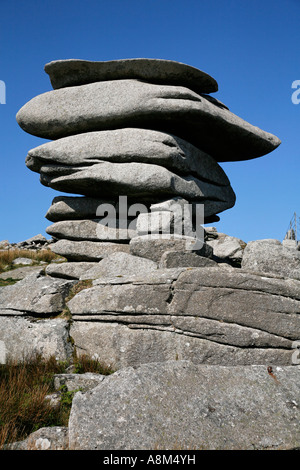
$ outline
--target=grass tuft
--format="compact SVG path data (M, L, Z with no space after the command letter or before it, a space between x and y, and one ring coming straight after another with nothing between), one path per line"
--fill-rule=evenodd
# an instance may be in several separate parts
M69 392L61 389L61 397L59 405L54 407L45 397L54 392L54 375L66 372L69 362L58 362L53 355L47 359L38 354L18 362L11 360L4 364L0 364L0 450L17 441L24 440L28 435L42 427L57 426L67 427L73 398L75 392ZM102 365L96 360L86 357L75 357L75 373L96 372L107 375L113 372L107 367Z

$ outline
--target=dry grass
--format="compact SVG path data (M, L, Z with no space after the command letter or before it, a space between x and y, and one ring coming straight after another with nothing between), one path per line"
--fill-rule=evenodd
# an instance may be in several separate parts
M53 357L44 360L39 354L19 362L11 361L4 365L0 363L0 450L11 443L25 439L31 433L42 427L57 426L67 426L74 392L62 391L60 404L54 408L47 399L45 401L46 396L54 392L53 379L55 374L64 373L69 364L59 362ZM109 369L85 355L84 357L74 358L75 373L96 372L103 374L112 373Z
M75 373L84 373L89 372L98 373L104 375L108 375L112 374L115 370L99 361L98 359L91 358L88 354L84 354L77 357L76 355L74 358L74 363L73 361L74 369Z
M51 393L53 374L62 372L63 366L57 363L54 357L52 357L45 361L38 355L19 362L11 361L4 365L0 365L0 450L5 445L17 440L21 440L40 427L53 425L57 422L61 422L63 418L59 410L54 409L45 399L46 395Z
M14 268L15 266L11 263L17 258L22 257L31 259L35 262L38 263L42 261L49 263L53 260L60 257L54 253L49 249L34 250L16 249L11 249L7 250L0 251L0 273Z

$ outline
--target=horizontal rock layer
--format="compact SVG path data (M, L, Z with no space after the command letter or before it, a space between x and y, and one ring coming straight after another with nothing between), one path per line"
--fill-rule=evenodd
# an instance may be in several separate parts
M134 228L135 224L134 220L131 227L130 222L131 221L123 220L124 224L122 228L118 227L115 220L93 219L89 220L75 220L59 221L46 228L46 232L53 237L57 239L63 239L79 241L102 241L113 242L121 240L122 242L128 241L136 235L136 231Z
M217 82L210 76L204 72L194 67L178 62L169 60L140 58L106 61L91 61L74 59L53 61L45 65L45 71L49 75L51 83L54 89L94 82L111 80L128 79L146 80L152 83L158 83L187 86L197 92L208 93L214 92L218 90Z
M261 156L274 150L281 143L277 137L248 123L228 110L217 105L210 100L184 87L151 84L134 80L113 80L59 89L44 93L34 98L24 105L17 114L17 120L22 129L31 134L48 139L56 139L80 133L129 127L152 129L169 133L186 140L210 155L218 161L226 161L245 160Z
M33 171L52 174L63 172L74 172L79 169L96 164L102 161L109 161L113 163L148 163L162 166L178 174L187 175L191 174L205 181L224 186L229 185L229 181L224 171L212 157L180 138L161 132L145 129L124 128L115 130L85 133L60 139L44 144L29 151L26 160L27 167Z
M123 276L113 281L100 277L94 283L94 287L85 290L76 295L68 304L74 320L71 330L71 334L80 351L97 353L102 360L118 367L141 364L155 360L164 361L179 358L201 363L230 365L247 364L292 364L293 341L299 338L300 290L299 282L256 275L235 269L227 270L211 267L187 268L155 270L147 275Z
M128 253L130 252L129 244L121 243L93 241L76 241L61 239L51 245L51 250L55 253L64 257L71 261L98 261L113 253L117 251L122 251Z
M83 194L87 196L98 198L116 198L121 195L133 198L142 202L147 201L151 198L160 200L172 197L181 197L204 205L204 212L206 216L210 216L229 208L235 204L235 195L230 185L224 186L215 185L191 176L181 177L163 167L157 165L140 163L120 163L102 162L75 172L69 175L59 176L42 175L41 182L45 185L57 190L75 194Z

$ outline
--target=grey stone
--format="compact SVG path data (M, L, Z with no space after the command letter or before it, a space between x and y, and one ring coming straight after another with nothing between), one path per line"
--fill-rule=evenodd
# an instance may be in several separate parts
M98 263L94 262L68 262L64 263L57 263L48 265L45 271L48 276L61 278L68 279L79 279L81 275L82 275L86 272L94 267Z
M185 267L216 267L219 265L214 261L207 257L201 256L197 254L192 252L178 251L165 251L162 256L159 264L160 268L164 268Z
M162 315L134 313L116 314L112 312L94 316L74 315L70 333L80 354L92 355L115 370L130 366L137 366L155 361L166 361L180 359L189 360L196 364L224 365L229 366L261 364L292 365L292 354L296 350L292 348L292 343L254 328L247 328L236 325L223 326L219 321L212 321L196 318L195 323L191 317Z
M281 143L277 137L248 123L225 108L185 87L160 85L129 79L98 82L54 90L35 97L22 107L17 114L17 121L22 129L31 134L48 139L56 139L79 133L129 127L147 128L173 134L193 144L219 161L245 160L261 156L274 150Z
M48 210L46 214L46 218L52 222L56 222L66 220L71 220L94 219L96 216L97 208L102 204L115 204L113 200L98 199L86 197L58 196L53 199L52 204Z
M134 368L126 368L108 377L97 387L86 393L78 392L74 397L69 424L69 447L75 450L143 450L159 449L163 450L178 449L215 450L261 450L298 449L300 444L299 422L299 369L291 367L276 367L272 376L268 372L266 366L234 367L196 365L186 361L172 361L164 363L154 363Z
M56 451L63 450L68 450L69 444L68 428L56 426L57 427L47 427L41 428L28 436L25 440L17 442L9 446L9 450L31 450L29 451L36 450L45 451L52 450Z
M156 164L165 167L174 172L185 175L192 174L196 177L212 183L225 186L230 184L224 171L213 158L189 143L175 136L161 132L146 129L132 128L124 128L105 131L84 133L59 139L42 145L29 151L26 161L27 167L33 171L40 172L51 171L55 175L55 169L72 174L76 168L81 168L105 161L120 163L128 163L132 162Z
M41 234L39 234L37 235L32 237L28 239L21 243L28 244L45 244L49 241Z
M215 239L218 238L218 233L216 227L207 227L206 225L205 230L205 235L207 240L211 239Z
M84 391L91 390L102 382L105 377L106 376L96 373L87 372L82 374L71 373L59 374L54 375L54 386L55 390L59 391L62 387L66 387L67 391L79 391L77 390Z
M176 282L176 290L169 308L169 312L176 315L199 316L227 323L235 323L248 328L255 328L258 332L263 331L292 340L296 340L300 333L299 315L300 309L299 294L294 291L300 286L296 281L292 284L283 280L254 275L236 270L223 270L212 268L194 269L183 272Z
M92 288L83 290L72 298L68 304L73 320L71 335L79 351L84 351L92 355L97 354L102 362L111 363L116 368L150 362L156 360L164 361L177 358L187 359L197 363L232 365L267 364L288 365L292 364L293 342L299 338L300 286L298 281L256 275L237 269L227 270L211 267L196 268L159 269L150 273L146 276L125 277L114 282L98 279Z
M65 303L65 298L75 282L59 279L54 279L47 276L44 276L39 273L34 273L25 277L24 279L13 285L7 286L0 293L0 315L40 315L44 316L62 313Z
M205 203L205 215L209 216L233 206L235 202L235 195L230 185L221 186L206 182L191 176L181 177L161 166L143 163L120 163L102 162L79 170L72 174L56 177L42 177L41 182L45 185L57 190L75 194L82 194L92 197L117 197L121 194L138 199L142 202L151 198L174 197L178 196L190 200L195 200L201 203Z
M157 269L157 264L149 259L137 257L123 252L117 252L108 256L90 269L84 272L80 277L81 280L88 279L95 279L105 277L125 277L138 274L146 274L146 273Z
M13 265L30 265L34 264L34 260L29 258L20 257L15 259L12 262Z
M0 274L0 279L10 279L19 280L23 279L27 276L34 273L42 273L43 269L39 266L25 266L23 267L17 268L6 271Z
M170 294L170 285L166 284L152 286L145 284L133 284L99 285L83 290L76 295L68 302L68 306L72 315L76 315L76 317L84 320L84 316L95 317L97 320L97 316L106 312L141 314L147 316L147 314L163 314L167 313L168 301Z
M20 317L10 317L0 316L0 363L5 364L10 360L21 361L36 354L41 354L44 359L53 356L59 361L66 361L71 357L73 350L69 338L69 326L66 320L57 318L57 319L36 320Z
M277 240L259 240L255 241L250 241L244 251L242 262L242 268L250 271L266 273L272 273L280 275L284 277L300 280L300 252L296 250L292 250L284 246Z
M170 60L142 58L134 58L132 59L126 59L107 61L92 61L73 59L53 61L45 65L45 72L49 75L51 83L54 89L100 81L127 79L147 80L153 83L157 83L188 86L198 92L207 93L214 92L218 90L217 82L208 74L196 68L180 62Z
M74 241L62 239L51 245L51 250L55 253L64 257L71 261L86 261L90 262L95 261L99 261L109 255L117 251L120 251L128 253L130 252L129 244L123 243L104 242L82 241Z
M282 241L282 245L286 248L292 249L293 250L297 250L297 248L298 244L297 244L296 240L285 239Z
M166 233L170 234L174 232L172 230L174 223L174 216L171 212L163 211L157 211L153 213L143 213L138 216L137 221L137 235L144 235L150 233Z
M213 255L219 260L227 260L240 265L246 245L240 238L234 237L221 233L217 233L217 237L215 232L211 232L208 238L206 242L213 250Z
M128 241L137 234L133 227L136 223L128 221L123 221L123 228L118 222L118 220L110 219L105 218L101 219L71 220L56 222L47 228L46 232L56 239L65 239L77 241L103 241L112 242L121 240Z
M93 281L94 286L98 285L102 286L107 285L118 285L129 284L133 283L137 285L161 285L165 284L170 285L175 281L182 272L190 268L182 267L176 267L178 268L162 269L158 269L142 273L141 272L133 274L120 277L108 278L109 277L99 278Z
M1 240L0 243L0 250L4 250L8 249L11 245L9 241L7 240Z
M165 251L194 251L201 256L212 257L212 249L206 244L201 243L201 239L199 242L202 248L198 247L197 239L192 237L171 235L172 236L165 235L154 234L152 235L143 235L132 238L129 244L130 248L130 254L150 259L158 263ZM195 243L195 248L193 247Z

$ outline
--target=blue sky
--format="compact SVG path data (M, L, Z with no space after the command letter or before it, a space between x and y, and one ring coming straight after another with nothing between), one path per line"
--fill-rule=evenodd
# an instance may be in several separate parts
M213 76L219 84L219 91L213 95L222 101L235 113L252 124L276 135L283 141L280 147L268 155L250 161L222 163L237 197L236 206L221 214L221 221L213 225L220 231L247 241L265 238L282 239L294 212L300 213L300 191L299 186L300 164L300 104L292 104L292 83L300 78L299 46L300 42L300 0L294 0L159 0L50 0L1 0L0 59L0 79L6 84L6 104L0 104L0 153L1 161L0 184L0 240L7 239L11 242L18 242L40 233L47 236L44 229L51 223L45 219L45 214L58 192L40 185L39 176L26 168L25 160L28 150L47 141L27 134L17 124L15 117L19 109L34 96L51 90L49 78L42 68L52 60L74 58L92 60L108 60L141 57L168 59L186 63L202 70Z

